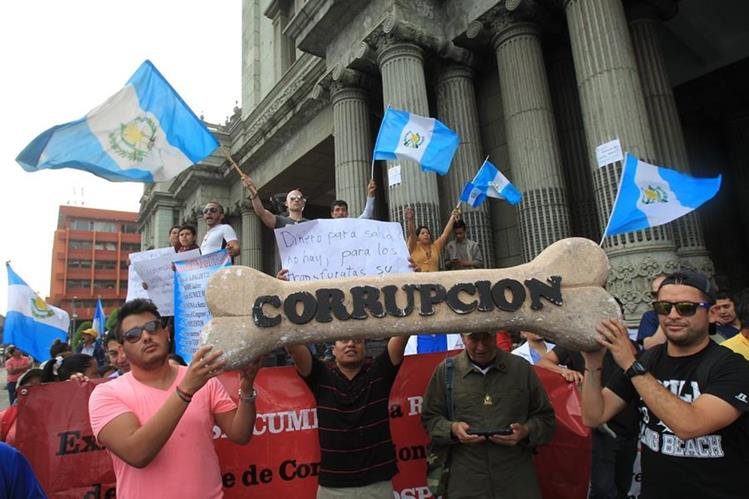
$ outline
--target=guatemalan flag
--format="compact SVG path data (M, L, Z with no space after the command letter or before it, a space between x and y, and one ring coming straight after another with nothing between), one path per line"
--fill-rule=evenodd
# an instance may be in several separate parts
M95 329L100 337L104 335L106 322L106 316L105 316L101 300L99 297L97 300L96 308L92 323L93 323L92 328Z
M374 159L386 160L409 159L418 162L423 170L429 172L434 172L444 175L448 172L450 165L459 145L459 137L455 132L436 119L420 116L404 111L389 108L385 111L374 149Z
M209 155L219 146L218 142L150 61L146 60L129 80L124 88L79 120L52 127L33 140L15 159L28 172L46 169L74 168L87 171L110 181L156 182L168 180Z
M721 184L721 177L699 179L674 170L645 163L627 152L625 158L620 185L604 235L605 237L661 225L672 221L696 209L717 194Z
M464 349L461 335L456 333L451 333L447 334L422 334L410 336L405 349L405 355L411 355L454 350Z
M465 202L471 206L476 207L483 203L487 196L505 200L512 205L516 205L522 201L522 193L489 161L485 160L481 167L472 181L467 183L460 197L461 201Z
M66 340L70 320L67 312L54 306L49 305L30 288L11 268L10 264L6 263L9 284L7 316L5 320L3 341L7 344L13 344L32 356L36 361L42 361L49 358L49 348L55 339Z

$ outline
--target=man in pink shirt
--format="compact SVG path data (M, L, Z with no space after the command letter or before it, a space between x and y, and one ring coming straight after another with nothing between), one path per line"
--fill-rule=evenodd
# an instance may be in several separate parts
M173 366L168 362L169 338L168 328L162 328L158 311L152 302L138 299L128 302L120 309L118 322L115 328L131 367L131 371L94 389L89 401L90 423L96 438L111 454L117 482L117 496L121 499L158 496L164 498L215 498L223 496L220 469L212 438L214 423L233 442L244 445L250 440L256 416L253 383L260 363L254 363L240 374L239 408L230 398L215 376L221 373L226 361L221 351L213 351L210 346L203 346L196 351L189 366Z
M14 346L9 346L8 350L11 356L5 362L5 366L7 377L7 388L9 395L9 404L13 404L16 398L16 385L17 381L22 374L32 367L32 359L24 355L20 349Z

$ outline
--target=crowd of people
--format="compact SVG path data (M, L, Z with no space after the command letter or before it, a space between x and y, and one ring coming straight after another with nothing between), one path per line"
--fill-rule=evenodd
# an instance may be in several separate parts
M424 394L421 418L444 472L441 485L449 498L541 498L533 457L536 448L552 440L556 414L532 365L548 368L579 388L584 422L592 429L592 463L589 498L622 498L628 495L638 446L642 456L642 498L696 497L737 498L747 496L741 475L749 460L749 292L736 297L697 272L683 271L653 278L652 309L643 315L636 333L617 320L606 320L597 327L599 351L574 352L528 331L490 331L459 334L463 351L442 361L432 375ZM89 402L90 423L98 442L110 452L117 481L117 497L148 497L155 491L166 497L221 497L223 484L210 432L215 424L233 443L248 444L256 418L254 380L261 365L259 359L240 372L239 391L233 399L216 377L227 363L223 353L202 345L187 366L173 357L171 328L150 300L127 301L119 310L116 325L101 339L93 328L82 331L82 341L74 352L61 340L50 346L50 359L38 368L18 349L9 348L6 366L11 407L2 414L2 440L12 444L15 438L16 394L21 387L45 382L112 378L94 389ZM285 350L316 400L321 458L317 498L391 498L398 466L390 430L388 396L404 359L408 337L391 337L379 353L369 356L365 342L342 333L340 339L326 346L292 345ZM482 268L485 264L479 244L469 239L458 209L453 211L437 240L428 226L416 227L413 209L405 210L407 244L414 269L421 272ZM224 222L224 208L213 201L202 210L207 232L198 246L195 227L183 224L170 229L170 243L178 252L198 249L203 255L225 247L233 257L241 250L234 230ZM304 222L305 197L298 188L286 194L287 214L275 214L265 208L250 177L244 175L242 182L249 192L249 200L263 224L272 229ZM377 185L370 181L362 219L373 217ZM348 203L339 199L331 205L331 218L348 218ZM185 491L184 476L201 477ZM23 467L22 456L8 454ZM276 277L285 279L283 268Z

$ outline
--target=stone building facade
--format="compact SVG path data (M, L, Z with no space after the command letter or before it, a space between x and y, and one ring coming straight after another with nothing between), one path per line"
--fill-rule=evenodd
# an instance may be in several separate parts
M403 222L404 207L413 206L418 220L438 233L464 187L487 155L525 195L518 208L493 199L476 209L463 208L471 239L480 241L486 260L498 268L524 263L560 237L581 236L599 241L615 196L622 164L596 165L595 146L618 137L624 149L643 159L699 175L724 174L724 188L714 201L696 214L657 228L608 238L603 242L611 263L609 290L624 301L628 318L635 320L647 307L650 277L682 267L728 275L733 287L749 285L749 266L741 254L749 248L748 107L744 90L748 82L749 28L738 19L746 19L749 9L741 1L654 0L243 0L242 105L226 123L213 130L244 172L252 176L270 207L289 189L300 187L308 198L306 218L326 217L333 199L346 199L353 214L363 208L373 145L384 109L389 106L440 119L460 134L461 144L448 175L424 174L416 164L401 160L402 183L388 187L387 162L375 162L378 219ZM251 211L237 174L219 153L170 182L145 189L140 218L144 247L165 245L168 229L174 222L197 221L204 202L217 199L227 207L228 219L240 235L241 263L273 273L276 264L273 236Z

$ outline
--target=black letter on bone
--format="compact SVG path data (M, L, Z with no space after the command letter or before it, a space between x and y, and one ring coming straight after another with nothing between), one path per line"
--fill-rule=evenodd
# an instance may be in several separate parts
M477 281L475 284L477 290L479 294L479 301L478 305L477 310L483 312L489 312L494 309L494 305L492 299L491 285L490 281Z
M353 309L351 315L352 318L362 320L367 319L368 315L366 311L368 308L372 317L383 318L386 314L381 303L379 302L380 290L372 286L357 286L350 289L353 305Z
M331 311L337 320L343 321L347 320L351 317L343 304L344 298L344 293L340 289L334 288L332 289L325 288L316 290L317 308L316 322L328 322L332 321Z
M424 316L429 316L434 314L434 310L433 305L440 303L445 301L446 293L444 286L437 284L423 284L419 286L421 307L420 308L419 315Z
M281 308L281 302L279 297L275 295L263 295L256 299L252 309L253 315L253 320L256 326L263 328L272 327L277 325L282 321L280 314L273 317L270 317L264 314L263 309L263 304L268 304L276 308Z
M563 301L561 291L561 276L552 276L546 280L551 284L551 286L534 278L530 279L524 281L530 292L531 296L531 309L538 310L542 309L543 305L540 299L543 297L551 303L558 306L563 306Z
M510 312L514 312L521 308L526 296L525 289L521 283L512 279L502 279L496 283L492 288L492 295L495 305L501 310ZM505 295L505 290L509 290L512 297L512 301L508 302Z
M395 317L405 317L411 314L414 308L414 292L417 286L413 285L405 285L401 288L406 292L407 304L404 309L400 309L397 305L396 295L399 288L394 285L383 286L381 290L384 297L385 309L388 315Z
M459 293L463 291L473 296L476 292L476 286L471 283L459 283L454 286L447 292L446 301L449 307L457 314L467 314L475 310L477 306L477 301L475 300L470 303L462 302L459 298Z
M298 292L287 296L284 302L284 312L291 322L298 325L304 324L312 320L316 313L317 305L314 297L309 292ZM302 302L302 313L298 315L296 308L298 302Z

